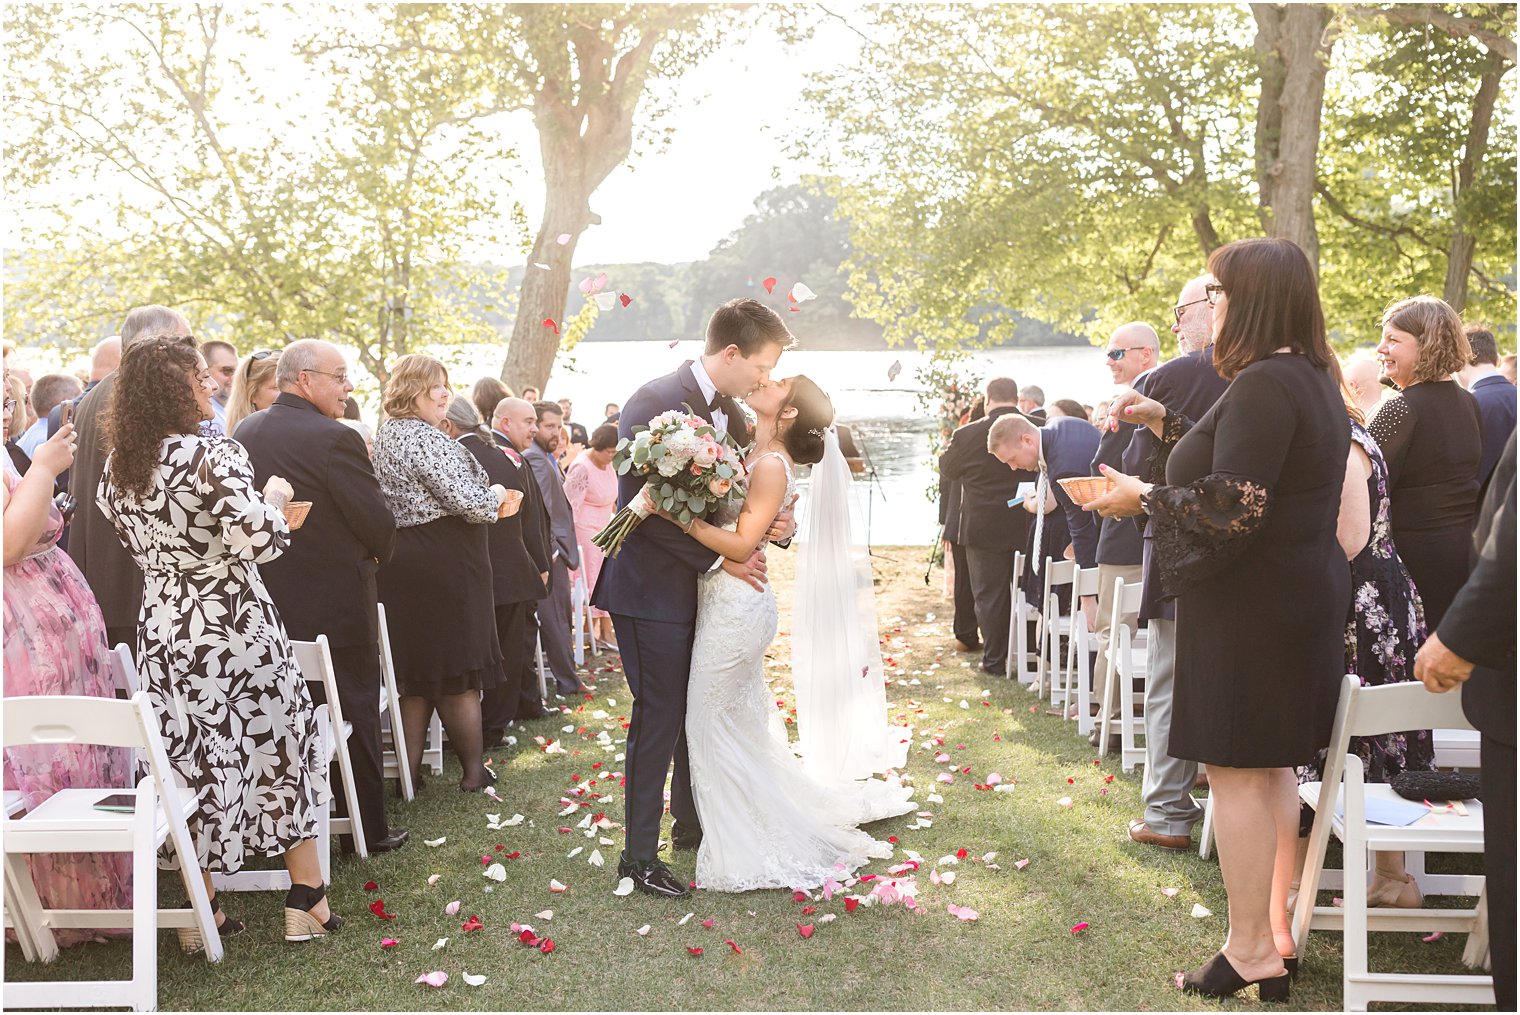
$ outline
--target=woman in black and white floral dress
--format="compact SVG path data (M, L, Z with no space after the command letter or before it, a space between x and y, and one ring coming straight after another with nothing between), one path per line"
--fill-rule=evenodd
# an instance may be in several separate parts
M293 886L286 902L285 939L306 941L341 925L325 901L316 845L318 808L327 802L326 767L313 706L277 612L262 582L256 564L276 558L290 542L281 509L291 495L288 483L274 476L260 495L245 450L231 438L201 436L199 423L212 417L210 398L215 386L192 338L153 338L136 341L125 351L110 405L107 432L111 451L97 492L98 504L145 575L136 651L137 663L163 734L170 763L196 796L198 807L189 823L203 875L238 872L250 855L284 855ZM224 935L243 928L221 913L212 898ZM199 934L182 931L182 947L197 948Z

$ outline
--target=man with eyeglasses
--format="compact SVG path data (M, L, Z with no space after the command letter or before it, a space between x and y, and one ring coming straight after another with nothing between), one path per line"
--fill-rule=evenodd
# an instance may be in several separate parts
M283 476L293 486L293 501L310 501L311 509L284 554L259 569L291 639L306 641L327 635L344 719L353 727L348 741L364 837L371 853L399 849L408 839L408 831L387 825L379 706L382 677L379 664L376 573L393 553L396 522L376 479L363 436L339 422L353 387L342 352L327 342L300 339L281 352L275 379L280 392L269 408L243 418L233 436L245 447L260 485L271 475ZM346 800L334 794L338 814L346 816ZM354 850L352 836L342 836L344 851Z
M1191 793L1199 771L1196 763L1172 758L1168 753L1175 667L1176 621L1172 601L1163 599L1153 540L1146 529L1143 550L1144 587L1139 620L1148 625L1147 680L1145 695L1146 762L1142 784L1144 816L1129 823L1129 837L1139 843L1180 850L1190 848L1192 827L1203 815ZM1181 355L1153 370L1146 379L1144 394L1192 420L1202 419L1228 386L1214 369L1212 354L1212 313L1207 290L1215 284L1212 276L1204 274L1185 283L1172 314ZM1141 474L1156 447L1156 439L1147 427L1137 427L1122 458L1121 471L1131 475Z
M209 370L219 386L218 390L212 397L212 408L214 417L207 425L214 434L225 434L226 409L239 358L236 348L230 343L222 340L211 340L204 343L201 348Z

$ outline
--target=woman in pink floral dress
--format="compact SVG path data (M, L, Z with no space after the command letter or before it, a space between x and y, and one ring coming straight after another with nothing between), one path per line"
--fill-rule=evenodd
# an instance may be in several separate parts
M73 463L74 428L68 423L38 448L25 478L4 458L3 688L5 696L68 695L114 697L103 617L93 594L73 561L55 546L65 520L51 502L55 478ZM21 792L28 811L56 792L73 786L129 789L133 784L130 750L59 744L6 748L3 763L4 788ZM131 856L127 853L43 854L27 858L32 878L45 908L131 909ZM64 947L102 937L100 930L54 930L55 940ZM18 407L5 399L5 424Z
M577 539L580 545L588 592L594 590L604 558L603 552L591 540L611 519L615 511L617 495L617 477L610 466L618 440L617 426L604 424L591 433L589 448L573 461L568 470L564 488L573 511ZM591 622L597 641L616 649L610 616L604 611L591 607Z

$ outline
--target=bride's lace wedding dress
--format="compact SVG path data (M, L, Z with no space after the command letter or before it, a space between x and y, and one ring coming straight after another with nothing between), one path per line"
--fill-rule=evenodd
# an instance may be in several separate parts
M873 859L890 857L892 849L856 826L914 810L910 789L880 779L824 784L808 776L789 746L785 727L764 677L765 654L777 632L778 606L769 583L762 592L719 569L699 578L697 623L691 661L686 728L692 785L703 834L697 857L696 884L703 889L730 892L782 888L814 888ZM787 471L786 503L796 491L789 461L773 452Z

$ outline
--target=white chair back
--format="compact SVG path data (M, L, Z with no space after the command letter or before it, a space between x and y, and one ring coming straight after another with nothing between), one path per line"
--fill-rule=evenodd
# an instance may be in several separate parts
M347 833L353 838L355 851L360 858L367 858L368 854L358 802L357 788L347 746L351 726L344 719L337 686L336 676L326 636L320 634L314 642L292 641L291 645L296 663L307 681L321 686L325 695L328 731L332 739L332 755L338 762L340 786L332 787L334 800L339 789L345 794L348 811L347 817L331 819L332 829L340 834ZM330 770L325 775L331 785Z
M398 689L388 632L387 614L384 604L377 604L378 648L382 678L381 696L382 734L389 733L392 748L383 753L383 773L388 779L393 774L399 779L403 800L412 801L415 797L416 788L413 783L411 766L408 762L408 746L402 722Z
M140 688L139 674L129 648L124 644L120 644L108 650L107 658L114 684L119 696L129 699L135 695Z

